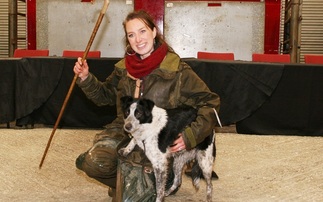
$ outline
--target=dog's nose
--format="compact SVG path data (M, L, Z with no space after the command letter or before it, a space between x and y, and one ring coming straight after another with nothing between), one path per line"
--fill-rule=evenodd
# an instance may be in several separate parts
M132 124L130 123L128 123L124 125L124 129L127 131L130 131L132 128Z

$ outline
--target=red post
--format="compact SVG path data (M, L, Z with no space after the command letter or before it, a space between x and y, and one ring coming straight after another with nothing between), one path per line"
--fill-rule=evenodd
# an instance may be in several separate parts
M165 9L164 4L164 0L153 0L155 1L149 0L135 0L134 3L134 10L138 10L142 9L145 10L151 14L154 18L156 23L162 34L163 34L164 18L164 13Z
M278 54L279 52L279 38L280 22L280 18L281 0L265 0L265 15L264 46L264 53L269 54Z
M35 50L37 46L36 45L36 0L28 0L26 1L27 5L26 17L27 27L27 49Z

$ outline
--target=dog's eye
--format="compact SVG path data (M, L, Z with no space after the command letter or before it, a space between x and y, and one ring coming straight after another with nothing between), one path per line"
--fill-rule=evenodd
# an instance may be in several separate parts
M130 110L126 110L124 113L124 116L127 117L129 116L130 112Z
M136 118L140 118L143 114L141 111L137 110L135 112L135 116Z

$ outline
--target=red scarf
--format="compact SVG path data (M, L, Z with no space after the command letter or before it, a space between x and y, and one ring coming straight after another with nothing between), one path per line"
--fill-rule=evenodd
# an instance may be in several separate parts
M139 79L144 77L151 73L152 71L158 67L165 57L167 53L168 49L167 43L163 43L163 44L153 51L147 58L143 59L139 58L137 54L129 55L126 56L125 59L126 68L129 74L134 77Z

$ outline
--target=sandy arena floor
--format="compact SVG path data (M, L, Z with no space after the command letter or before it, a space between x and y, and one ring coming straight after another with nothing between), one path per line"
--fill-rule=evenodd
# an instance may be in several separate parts
M217 159L214 169L221 179L213 181L214 190L213 201L229 202L238 201L244 202L249 201L322 201L323 197L323 137L282 136L278 135L241 135L229 130L217 134ZM42 169L38 168L42 156L53 128L39 128L18 130L0 127L1 154L0 159L0 180L0 201L11 202L19 201L48 202L64 201L68 202L75 201L81 202L94 201L110 201L107 187L91 179L75 168L74 162L76 157L90 147L94 134L101 130L67 129L57 129L44 163ZM201 189L196 193L188 177L184 176L182 186L175 196L166 197L166 201L178 202L183 201L205 201L205 183L201 182Z

